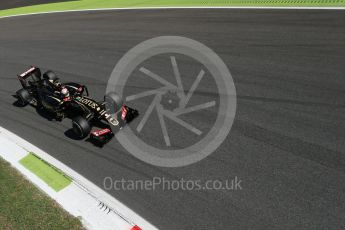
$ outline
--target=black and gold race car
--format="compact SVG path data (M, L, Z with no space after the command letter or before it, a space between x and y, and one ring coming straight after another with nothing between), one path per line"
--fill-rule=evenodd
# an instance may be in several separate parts
M117 94L113 93L105 95L104 100L99 102L89 97L89 93L87 87L81 84L72 82L66 83L61 83L58 77L54 72L50 71L45 72L42 77L40 68L32 67L18 76L18 78L23 88L16 92L17 104L22 106L31 105L37 108L45 111L53 116L57 120L68 118L72 119L73 132L77 138L82 139L90 135L90 140L96 143L103 144L109 141L114 135L114 130L118 130L138 116L138 111L123 104L121 99ZM93 131L93 128L97 123L97 127L103 127Z

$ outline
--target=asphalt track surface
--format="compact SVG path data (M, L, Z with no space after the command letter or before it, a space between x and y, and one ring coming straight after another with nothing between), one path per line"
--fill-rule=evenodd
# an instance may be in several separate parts
M168 179L212 179L225 180L236 176L242 180L242 191L163 191L160 187L154 191L109 191L114 196L161 229L345 229L345 97L345 11L283 10L189 10L122 11L63 13L0 19L0 125L12 131L45 150L98 185L103 187L103 179L108 176L118 179L147 180L153 177L164 177ZM70 128L70 121L57 122L48 120L41 116L32 108L18 108L11 104L16 100L11 96L20 86L15 76L31 64L39 65L44 69L53 69L67 80L79 81L88 85L92 94L99 98L104 94L108 78L115 64L130 48L147 39L163 35L185 36L200 41L214 50L224 61L231 71L237 91L237 112L233 127L225 142L209 157L195 164L180 168L160 168L144 163L131 156L115 139L101 150L87 142L72 140L65 135L65 131ZM148 138L157 139L161 134L153 131Z

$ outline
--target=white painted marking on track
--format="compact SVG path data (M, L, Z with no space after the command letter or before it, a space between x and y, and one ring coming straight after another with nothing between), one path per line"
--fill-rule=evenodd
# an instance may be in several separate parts
M180 10L187 9L211 9L209 10L216 9L251 9L274 10L345 10L345 7L289 7L272 7L256 6L258 7L252 6L223 6L225 7L217 6L204 6L206 7L200 6L192 6L188 7L135 7L129 8L131 7L117 8L106 8L86 9L58 11L54 11L42 12L23 14L19 14L8 16L4 16L0 17L0 19L24 16L41 15L45 14L64 13L77 12L100 11L115 11L136 10L165 10L182 9Z
M6 129L0 126L0 154L4 159L8 161L34 183L54 199L61 203L66 210L75 215L82 213L88 222L84 223L88 229L125 229L136 224L145 230L156 230L157 228L112 196L75 171L34 145ZM21 165L18 161L28 154L28 152L33 152L39 157L60 170L73 180L73 184L57 193L31 172ZM113 212L107 214L96 206L97 202L102 202L106 206L111 208ZM77 198L70 192L78 194Z

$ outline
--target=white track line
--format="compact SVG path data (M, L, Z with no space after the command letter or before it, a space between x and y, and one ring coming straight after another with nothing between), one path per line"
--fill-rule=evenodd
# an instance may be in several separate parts
M157 10L186 9L252 9L275 10L345 10L345 7L263 7L247 6L249 7L243 6L231 6L223 7L219 6L209 7L195 6L192 6L188 7L135 7L113 8L106 8L88 9L72 10L58 11L40 12L36 13L20 14L8 16L4 16L0 17L0 19L16 17L22 16L41 15L45 14L62 13L76 12L99 11L113 11L136 10Z
M16 158L11 161L17 161L23 156L15 156L16 152L24 151L28 152L32 152L42 159L60 170L72 179L74 184L94 199L95 203L100 202L106 207L110 208L116 216L120 218L132 226L138 225L144 230L156 230L157 228L136 213L118 200L78 173L61 162L39 148L15 134L0 126L0 150L4 151L8 148L7 150L12 150L13 154L7 156L7 158ZM54 198L54 194L50 188L37 180L35 180L35 185L42 185L41 188L47 188L43 190ZM83 203L76 200L79 203L69 204L70 208L76 206L80 209L84 208L86 211L88 207L82 207ZM64 198L64 189L60 195L60 199ZM113 229L111 225L112 221L109 219L108 223L110 228ZM92 229L105 229L100 226ZM95 219L91 212L89 217ZM18 164L19 168L24 168L19 164ZM4 144L4 140L8 142ZM64 202L67 206L68 203ZM95 216L98 213L94 213Z

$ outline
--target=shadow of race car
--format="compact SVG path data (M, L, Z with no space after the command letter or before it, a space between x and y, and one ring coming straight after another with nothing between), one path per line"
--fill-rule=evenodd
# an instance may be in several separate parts
M18 78L23 88L16 92L17 103L21 106L31 105L50 114L57 120L62 120L69 117L72 121L72 129L74 134L77 139L83 139L89 136L89 140L94 143L102 146L110 140L114 135L114 130L119 130L139 115L138 111L123 104L120 96L115 93L110 93L104 96L104 101L98 102L90 97L86 86L78 83L71 82L65 83L61 83L58 77L54 72L50 71L45 72L42 77L40 68L32 67L18 76ZM96 127L102 127L102 129L92 130Z

